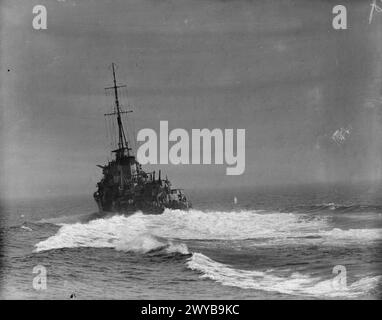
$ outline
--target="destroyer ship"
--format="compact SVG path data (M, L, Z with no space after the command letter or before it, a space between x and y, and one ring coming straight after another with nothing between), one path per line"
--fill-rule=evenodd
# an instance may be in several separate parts
M105 165L96 165L102 169L103 178L97 183L97 189L94 194L94 198L98 206L100 213L105 212L117 212L125 214L129 214L139 211L150 214L161 214L166 208L173 209L179 209L186 210L191 208L191 204L184 193L182 189L173 188L171 182L166 178L162 179L160 170L157 178L155 171L151 172L146 172L142 169L142 165L137 161L126 137L126 131L122 120L122 116L133 111L123 109L119 99L119 89L127 86L125 85L118 85L116 78L116 68L114 63L112 63L113 86L104 89L113 91L113 100L112 112L104 114L104 116L112 119L116 131L112 133L117 135L117 148L112 151L113 159Z

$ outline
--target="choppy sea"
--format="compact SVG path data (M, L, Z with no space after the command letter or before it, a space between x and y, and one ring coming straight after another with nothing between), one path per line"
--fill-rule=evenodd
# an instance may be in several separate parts
M161 215L145 215L140 212L127 216L117 214L102 216L95 214L96 207L91 196L61 197L2 201L1 214L1 259L0 298L5 299L68 299L74 292L77 299L379 299L382 294L382 188L377 186L363 186L317 186L266 188L248 188L220 190L196 190L187 192L194 204L191 211L167 210ZM37 265L46 269L46 289L38 290L33 285L35 277L42 274L33 272Z

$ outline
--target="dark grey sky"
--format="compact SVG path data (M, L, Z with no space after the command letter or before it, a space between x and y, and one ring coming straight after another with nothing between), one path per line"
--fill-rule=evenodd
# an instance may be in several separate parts
M225 165L162 166L176 185L186 187L203 187L373 180L382 179L382 132L381 119L382 97L382 14L375 13L372 25L367 24L371 1L341 1L348 9L348 30L336 31L332 29L332 8L336 3L332 1L273 0L269 1L126 0L100 1L83 0L21 1L2 0L1 5L1 104L3 112L1 126L1 179L2 193L9 196L41 196L52 194L92 193L101 174L95 165L104 163L108 157L103 114L111 103L105 95L103 88L111 84L109 65L113 60L119 65L118 74L120 81L128 83L130 102L134 107L134 123L137 130L145 127L159 129L159 120L168 120L170 128L246 128L246 169L244 175L235 177L225 175ZM45 4L48 12L48 30L32 30L32 7L37 4ZM344 143L337 143L330 138L339 128L350 129Z

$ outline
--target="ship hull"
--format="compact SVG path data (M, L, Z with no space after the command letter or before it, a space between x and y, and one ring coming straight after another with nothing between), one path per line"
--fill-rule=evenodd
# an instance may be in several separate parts
M95 199L100 213L119 213L127 215L133 214L139 211L148 214L162 214L166 209L177 210L188 210L192 207L190 203L178 203L180 202L169 203L162 205L158 205L154 202L145 201L138 203L134 204L124 203L116 203L114 202L107 204L102 203L99 199Z

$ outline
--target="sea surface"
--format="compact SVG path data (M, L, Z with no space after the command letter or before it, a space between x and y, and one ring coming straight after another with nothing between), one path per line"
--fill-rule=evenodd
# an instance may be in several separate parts
M96 207L91 196L59 197L42 199L2 201L1 216L1 259L0 298L5 299L68 299L74 292L76 299L380 299L382 294L382 188L378 186L315 185L299 187L214 189L188 191L194 207L191 211L167 210L161 215L145 215L139 212L129 216L118 214L102 216L96 214ZM39 267L33 272L37 265L46 269L46 290L36 290L33 285L35 277L41 275Z

